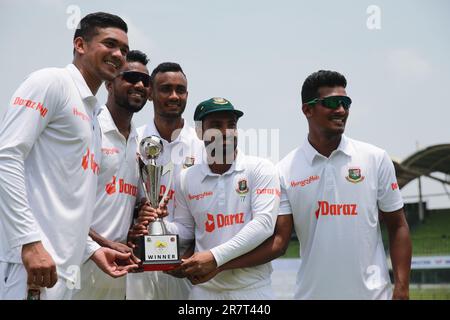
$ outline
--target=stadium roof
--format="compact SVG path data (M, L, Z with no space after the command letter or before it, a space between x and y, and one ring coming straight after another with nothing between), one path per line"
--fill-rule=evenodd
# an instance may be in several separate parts
M400 189L413 180L423 175L443 183L450 184L450 179L443 180L430 174L434 172L439 172L449 176L450 178L450 144L441 144L437 145L431 146L417 152L408 157L400 163L393 161L395 168L398 182Z

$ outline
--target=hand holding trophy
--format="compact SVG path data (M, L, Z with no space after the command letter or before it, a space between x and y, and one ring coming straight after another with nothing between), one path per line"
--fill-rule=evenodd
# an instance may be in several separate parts
M162 218L158 217L155 221L149 223L148 228L148 235L141 236L137 240L135 251L135 255L141 259L144 271L164 271L171 270L177 267L181 262L179 255L179 246L178 235L173 234L169 234ZM173 171L173 165L171 162L165 165L157 165L156 161L163 151L163 144L160 137L154 135L143 139L140 142L139 168L142 184L146 197L152 208L157 209L167 196L172 181ZM160 196L161 184L161 177L169 173L169 178L167 182L166 194Z

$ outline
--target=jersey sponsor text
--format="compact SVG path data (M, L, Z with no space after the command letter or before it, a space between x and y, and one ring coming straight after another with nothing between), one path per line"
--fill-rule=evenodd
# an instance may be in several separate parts
M205 223L205 231L208 232L212 232L217 228L218 229L229 226L237 224L244 224L244 214L242 211L241 213L229 214L224 214L218 213L220 214L215 215L208 213L207 216L207 220Z
M291 181L291 187L295 187L299 186L303 187L309 184L310 184L315 181L319 180L321 178L317 175L313 175L315 176L311 176L308 178L303 180L297 181Z
M48 112L48 110L46 107L45 108L41 102L37 102L27 99L22 98L20 97L16 97L14 100L13 105L22 106L28 108L33 109L39 112L40 112L41 117L44 118Z
M342 215L349 216L354 216L358 214L357 211L357 205L355 204L331 204L326 201L318 201L318 208L315 212L316 218L318 219L320 215L325 216L338 216Z

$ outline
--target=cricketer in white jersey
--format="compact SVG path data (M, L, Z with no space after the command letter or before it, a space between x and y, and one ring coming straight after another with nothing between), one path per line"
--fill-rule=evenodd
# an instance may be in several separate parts
M6 298L18 299L26 293L26 274L22 264L21 253L21 245L40 240L56 263L59 282L69 281L75 283L75 270L71 266L79 266L82 260L99 247L93 242L85 249L88 232L95 200L95 194L100 158L100 138L96 116L96 99L92 94L78 69L72 64L63 69L44 69L31 74L14 94L0 130L1 204L2 220L6 241L1 242L0 260L4 263L13 263L9 270L16 268L22 269L20 273L25 278L20 287L12 296L8 295L8 283L2 291ZM8 276L10 282L18 280ZM25 125L26 130L18 130Z
M97 233L108 240L125 244L127 240L127 235L132 221L132 217L136 200L139 178L136 158L137 134L133 125L127 142L120 134L107 108L104 105L98 119L102 132L102 159L97 191L97 200L95 205L93 221L91 227ZM88 260L82 267L80 272L81 278L80 291L75 293L74 299L96 299L121 300L125 299L126 276L115 279L106 274L95 265L92 261Z
M345 89L347 83L345 77L337 72L321 70L310 75L305 81L302 88L302 109L308 121L309 133L302 146L289 153L278 165L282 194L279 214L292 214L295 229L300 241L301 264L297 275L296 299L392 299L408 299L411 246L408 227L403 210L403 202L396 178L393 164L385 151L372 145L348 138L343 134L352 102ZM395 285L393 294L381 235L379 215L381 216L388 230Z
M196 164L201 160L203 145L202 141L198 139L195 132L182 117L187 101L188 94L186 76L179 64L171 62L163 62L152 71L151 98L154 109L154 116L147 125L137 129L139 140L152 135L158 135L163 140L163 152L156 162L160 165L165 165L170 162L174 163L173 181L169 184L167 175L163 175L161 182L161 194L168 192L169 199L168 206L170 214L164 220L170 222L173 218L174 202L178 191L174 183L182 171L191 166ZM191 288L190 282L183 278L176 278L165 273L152 271L127 275L127 299L143 299L154 300L187 299ZM180 242L181 255L192 246L190 242Z
M132 119L134 114L142 109L148 100L150 77L146 66L149 60L146 54L138 50L132 50L127 54L126 63L123 67L119 76L105 84L108 94L107 102L102 108L102 112L98 117L102 135L102 159L98 181L97 198L90 233L91 237L102 246L111 248L125 253L132 252L132 248L127 246L127 238L130 227L138 193L139 176L136 151L138 138ZM125 300L125 293L126 277L115 279L105 274L93 262L89 261L83 265L81 272L81 289L76 292L73 299L92 299ZM132 257L138 264L139 258Z
M273 234L278 211L280 193L278 177L274 165L268 160L247 156L240 150L236 149L237 143L236 130L237 120L243 113L235 109L230 102L222 98L215 98L199 103L195 113L195 120L200 122L205 133L204 138L207 146L202 163L187 170L180 175L176 205L173 222L167 224L169 230L174 233L178 233L181 239L195 239L195 254L181 265L188 274L195 276L197 272L206 273L254 249ZM223 271L207 282L194 286L189 299L274 299L270 283L271 267L270 262L253 267ZM212 142L205 137L209 129L215 129L219 133ZM224 158L217 153L222 149L234 158L221 163ZM208 155L212 145L215 151Z
M128 51L127 26L119 17L105 13L94 13L83 18L74 36L74 63L64 68L43 69L31 74L14 93L0 128L0 207L2 238L0 249L0 299L23 299L27 297L27 282L38 294L32 298L53 299L71 299L81 263L90 257L112 276L125 275L129 267L117 267L112 263L117 259L128 259L130 255L124 255L109 249L102 249L88 237L95 201L95 195L100 159L100 137L96 116L98 108L95 94L103 81L114 78L124 61L124 55Z

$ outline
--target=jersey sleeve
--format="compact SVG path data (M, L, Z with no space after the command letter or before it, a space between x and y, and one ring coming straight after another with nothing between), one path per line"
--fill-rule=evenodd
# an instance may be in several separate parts
M292 214L292 209L288 198L287 191L286 179L282 171L281 167L278 165L276 166L278 177L279 175L280 183L280 189L281 193L280 198L279 215L285 215Z
M85 248L83 255L83 262L87 261L95 252L96 251L102 247L88 235Z
M280 188L278 176L273 165L268 162L260 162L251 174L251 203L253 217L236 235L226 242L211 249L213 255L218 266L219 266L254 249L273 234L279 206L280 194Z
M392 212L401 209L403 206L403 202L400 190L397 181L395 173L395 169L392 161L386 152L384 152L383 157L380 164L378 172L378 186L377 199L379 209L384 212Z
M27 199L24 162L33 146L47 126L56 112L59 105L62 87L55 74L47 69L38 71L30 75L13 94L0 125L0 220L3 225L9 247L13 248L25 244L41 240L40 230L35 220Z

